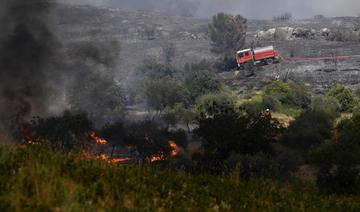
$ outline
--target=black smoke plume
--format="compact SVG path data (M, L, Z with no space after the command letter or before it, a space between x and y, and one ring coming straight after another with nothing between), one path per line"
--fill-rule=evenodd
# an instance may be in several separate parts
M57 42L50 28L52 18L51 16L52 4L46 1L32 0L2 0L0 4L0 23L1 27L0 44L0 125L2 129L8 130L15 127L19 123L30 116L35 114L40 111L46 111L49 98L50 90L47 79L49 76L56 75L56 69L48 69L54 59Z

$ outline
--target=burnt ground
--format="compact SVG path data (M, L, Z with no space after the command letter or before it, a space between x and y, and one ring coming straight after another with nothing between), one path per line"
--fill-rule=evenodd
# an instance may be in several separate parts
M187 62L198 62L202 59L214 60L218 57L210 52L211 43L207 33L207 27L211 20L185 17L167 16L157 13L128 11L120 9L98 8L87 6L73 6L59 5L57 10L58 22L57 26L59 38L66 44L75 41L89 41L93 40L102 41L119 41L121 45L121 52L119 60L118 75L119 80L125 82L129 75L146 60L155 60L159 62L165 62L163 48L171 44L175 47L175 56L172 64L180 68ZM341 61L330 60L324 61L310 61L293 63L283 62L270 66L261 67L256 72L256 76L245 77L245 72L229 72L218 74L223 78L233 87L240 92L246 90L259 89L268 83L274 80L276 76L290 80L302 82L316 93L323 92L335 82L340 82L355 89L360 87L360 56L355 56L350 59ZM327 18L319 20L299 20L278 23L271 21L249 20L247 46L253 41L259 46L274 45L284 58L288 58L291 54L295 57L316 57L338 55L360 55L360 42L336 42L318 39L272 40L257 40L254 36L258 31L278 27L303 27L320 30L324 28L335 29L351 29L359 26L360 18L344 17L346 18Z

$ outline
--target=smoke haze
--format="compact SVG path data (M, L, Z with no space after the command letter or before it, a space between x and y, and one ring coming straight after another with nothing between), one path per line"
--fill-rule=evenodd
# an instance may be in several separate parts
M117 66L116 62L119 56L120 48L116 42L101 42L91 41L79 43L64 44L57 38L56 33L55 1L41 0L2 0L0 4L0 22L2 29L0 36L0 131L12 131L22 122L33 116L45 116L61 112L66 109L82 110L86 112L105 110L109 108L114 110L119 103L112 99L100 101L104 104L97 106L96 103L110 91L119 92L113 79L113 72Z
M64 2L68 2L80 4L88 4L115 7L121 7L129 9L142 10L154 10L179 15L183 14L186 7L193 15L201 17L209 17L221 11L236 14L240 14L248 18L261 19L271 18L285 12L290 12L297 18L310 18L317 14L322 14L326 16L356 16L360 11L360 1L356 0L274 0L71 0L61 0Z
M51 12L52 8L47 2L35 0L27 0L25 4L22 0L6 0L1 2L0 21L2 27L2 31L0 39L0 119L3 125L10 126L22 121L24 118L37 111L46 111L49 95L50 86L48 86L48 77L56 75L56 69L46 69L55 54L54 50L57 42L50 29Z

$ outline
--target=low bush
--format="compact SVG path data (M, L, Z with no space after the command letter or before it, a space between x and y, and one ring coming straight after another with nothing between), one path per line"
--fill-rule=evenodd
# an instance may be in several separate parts
M319 172L317 178L317 184L321 192L325 194L359 194L360 184L360 177L359 179L360 171L357 165L360 163L360 159L359 155L360 151L360 146L344 141L338 142L332 142L323 144L322 146L312 153L312 157L314 162L319 168Z
M24 123L20 126L18 131L15 135L15 139L23 143L47 143L55 149L57 150L70 151L79 151L91 148L91 146L96 142L91 137L89 133L93 130L93 126L92 122L88 119L86 114L82 113L72 113L67 111L62 114L63 115L46 118L35 117L28 123Z
M334 116L338 116L341 106L339 102L336 98L328 96L317 96L312 99L311 108L312 110L317 111L321 111L325 112Z
M309 91L308 91L306 87L300 84L292 83L284 83L280 81L276 81L271 84L267 86L265 90L265 94L268 95L272 96L273 98L277 98L281 103L285 105L292 106L304 109L308 108L311 103L311 95Z
M341 84L334 84L329 91L328 90L327 96L337 99L340 105L340 112L351 112L354 107L358 104L359 104L359 100L350 88L348 88Z
M265 95L263 98L263 104L265 108L269 108L270 110L275 111L279 110L281 106L281 102L274 96L270 95Z
M327 140L331 138L332 134L332 129L334 117L324 112L318 111L313 111L309 110L301 114L295 121L290 124L290 126L285 133L283 137L283 143L295 149L303 150L305 153L312 149L316 148Z

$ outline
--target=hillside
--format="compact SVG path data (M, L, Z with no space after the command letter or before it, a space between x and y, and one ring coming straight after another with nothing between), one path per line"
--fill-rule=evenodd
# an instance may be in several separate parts
M175 49L173 64L178 67L182 67L186 62L197 62L203 59L214 60L217 56L210 52L211 45L207 32L207 26L210 20L186 17L168 16L150 12L137 12L118 9L98 8L87 6L73 6L59 5L57 9L58 24L57 28L59 36L65 43L76 41L119 41L121 46L120 65L118 72L118 76L120 80L126 79L132 71L146 60L155 60L164 63L164 48L170 45ZM259 46L275 45L283 57L287 58L291 55L297 57L316 57L340 55L360 55L359 41L331 41L317 37L312 38L280 39L269 39L255 38L258 33L276 28L287 27L321 31L325 28L331 30L354 30L358 28L359 18L325 18L318 20L296 20L288 22L279 22L260 20L249 20L247 46L252 42ZM339 61L330 60L326 61L310 61L294 63L282 63L261 68L256 77L246 78L243 73L224 73L220 75L239 91L259 88L277 76L295 81L303 82L315 92L323 92L334 82L339 82L354 88L359 87L360 77L359 73L360 57L356 56L349 60Z
M123 79L127 77L129 73L142 64L146 60L155 60L160 62L164 62L163 48L173 44L175 49L174 65L181 68L187 62L195 62L204 59L211 59L215 57L210 51L210 42L207 36L207 30L208 20L171 16L165 16L157 13L128 11L120 9L97 8L88 6L72 6L60 5L57 10L58 24L57 28L61 40L67 43L75 41L111 41L115 40L120 42L121 48L119 77Z

